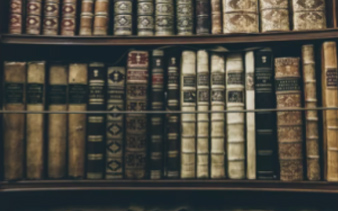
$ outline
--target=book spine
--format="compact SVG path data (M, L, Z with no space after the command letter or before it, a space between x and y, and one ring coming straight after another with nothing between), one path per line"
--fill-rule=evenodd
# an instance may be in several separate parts
M61 35L69 36L73 36L75 35L76 23L77 5L77 0L66 0L68 1L63 1L62 10L61 29Z
M129 179L142 179L146 178L147 141L147 114L126 114L126 135L125 158L125 176ZM126 98L127 103L126 107L128 111L143 111L147 110L147 100L148 80L149 56L147 51L131 51L128 55L127 85Z
M66 166L67 132L67 114L52 114L54 113L48 115L48 177L52 179L58 179L66 177ZM68 84L67 80L68 76L68 69L66 65L60 64L51 64L49 68L49 84L47 94L48 111L67 111L67 96Z
M149 36L154 35L154 16L153 18L154 10L154 5L153 0L138 0L137 11L137 15L138 15L137 19L137 23L138 35L141 36Z
M230 179L245 179L245 153L244 118L244 113L227 113L227 142L228 170L228 175ZM244 75L243 62L242 55L234 53L227 56L226 65L226 86L227 100L226 98L227 106L227 110L244 110L244 101L245 97L244 88L245 84L244 79Z
M81 9L80 20L80 24L79 35L87 36L91 36L93 32L93 20L94 12L93 14L94 4L94 0L82 0Z
M46 0L44 3L44 9L43 28L43 35L57 35L59 30L59 19L60 1L58 0Z
M27 1L26 10L26 34L30 34L39 35L41 31L41 20L42 4L41 0L29 0Z
M196 178L196 113L190 114L183 113L181 116L181 179ZM196 111L196 53L193 51L182 51L181 78L181 111L186 112L192 112Z
M4 180L16 180L23 179L24 175L24 152L25 118L25 114L3 114L4 150ZM14 110L16 111L25 110L26 92L25 93L26 73L26 62L4 62L4 105L3 110Z
M325 1L326 0L314 0L314 2L310 4L305 4L301 2L296 0L292 0L293 18L293 29L297 31L298 30L316 30L325 29L326 27Z
M288 0L282 0L277 3L273 1L265 0L260 0L260 4L261 32L285 31L290 31L289 16L289 11Z
M69 177L74 178L84 178L85 174L85 157L86 135L86 114L78 114L70 113L68 116L68 173ZM88 87L88 65L83 63L73 63L69 65L69 71L68 82L69 86L68 95L68 111L87 111L87 99L88 95L87 91Z
M222 12L221 7L222 9L222 0L211 0L211 34L222 34Z
M280 168L280 180L285 181L303 180L302 130L302 115L301 111L285 111L281 112L277 112L277 127ZM277 104L277 109L284 109L301 108L301 93L300 82L299 59L300 58L284 57L282 58L275 58L275 80Z
M44 124L44 114L27 114L26 117L26 178L30 179L42 179L44 170ZM40 111L44 111L45 103L45 62L29 62L28 65L27 75L26 94L27 97L26 102L27 111L32 111L36 112Z
M173 35L174 33L174 5L173 0L155 0L156 7L155 10L155 35L163 36L164 35Z
M225 162L225 139L226 141L225 132L225 114L223 112L219 113L211 113L211 119L210 126L211 134L210 132L211 142L211 179L220 179L226 177ZM211 111L224 111L225 109L225 64L224 55L217 53L213 53L211 56L211 76L210 80L211 88Z
M10 0L9 15L9 33L12 34L22 34L22 28L23 10L23 0Z
M100 35L100 36L109 34L108 33L109 15L110 0L96 0L95 3L94 20L93 35Z
M196 33L197 35L210 34L210 27L211 23L210 16L210 0L196 0Z
M176 3L176 16L177 34L180 35L192 35L193 33L194 26L193 23L194 23L193 2L192 0L177 0Z
M115 113L113 114L107 114L107 122L106 129L107 127L106 138L106 179L123 179L123 164L124 130L124 123L125 115ZM108 69L107 78L108 82L107 95L107 110L112 112L125 111L125 73L125 67L121 67L109 66Z
M209 113L198 113L197 116L197 161L196 166L197 178L209 178ZM197 53L197 111L209 111L209 93L210 95L209 86L210 79L209 62L209 55L207 51L203 50L199 50Z
M115 0L114 11L114 35L132 35L133 31L133 20L132 22L133 17L132 15L133 1L129 0Z
M104 151L105 118L105 114L87 114L87 158L86 179L102 179L104 171ZM88 111L104 111L106 106L105 103L105 81L106 71L104 63L90 63L88 67L88 71L89 79L88 83L89 87L88 104Z

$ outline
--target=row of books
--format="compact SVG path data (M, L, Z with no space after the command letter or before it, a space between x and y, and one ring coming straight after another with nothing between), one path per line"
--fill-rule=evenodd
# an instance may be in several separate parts
M14 34L22 34L25 27L24 33L37 35L42 33L44 35L62 35L73 36L77 34L86 36L95 35L105 35L109 34L120 35L133 35L134 28L138 28L136 34L140 36L164 35L191 35L195 33L199 35L205 34L248 33L253 33L275 31L289 31L291 27L289 15L293 17L293 30L310 30L326 28L325 0L303 1L294 0L289 4L288 0L275 1L265 0L195 0L139 0L135 1L129 0L81 0L80 4L75 0L26 0L11 0L10 6L9 33ZM26 7L23 2L27 2Z

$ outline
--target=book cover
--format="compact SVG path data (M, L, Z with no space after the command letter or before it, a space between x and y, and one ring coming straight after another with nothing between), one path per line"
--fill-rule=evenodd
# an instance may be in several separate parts
M154 34L154 15L153 17L154 11L154 4L153 0L138 0L137 3L137 25L138 33L137 31L138 36L150 36Z
M161 36L164 35L173 35L174 33L174 4L173 0L155 0L155 35Z
M326 27L326 21L325 4L325 0L292 0L293 18L293 29L298 31L299 30L316 30L325 29Z
M39 35L41 31L41 19L42 5L42 1L40 0L28 0L26 4L26 34L30 34Z
M132 35L133 31L133 15L132 11L133 7L133 1L129 0L114 0L114 35Z
M81 4L80 23L79 35L87 36L91 36L93 32L93 22L94 12L93 14L94 8L94 0L82 0Z
M8 30L9 34L22 34L22 30L23 8L23 0L10 0L9 6L9 17Z
M196 33L197 35L210 34L211 19L210 18L210 0L196 0Z
M43 35L57 35L59 31L59 21L60 5L60 1L58 0L54 0L56 1L47 1L44 3L43 22Z
M176 22L177 34L180 35L192 35L194 31L194 18L193 5L193 1L191 0L177 0L176 3Z
M108 0L96 0L95 3L94 18L93 35L99 35L101 36L106 35L108 34L109 22L109 13L110 1Z
M282 31L289 31L290 29L289 16L289 9L288 0L260 0L260 18L261 32Z
M74 36L75 34L76 24L77 4L77 0L66 0L68 1L63 1L62 9L61 28L61 35L70 36Z
M214 34L222 34L222 14L222 0L211 0L211 33Z

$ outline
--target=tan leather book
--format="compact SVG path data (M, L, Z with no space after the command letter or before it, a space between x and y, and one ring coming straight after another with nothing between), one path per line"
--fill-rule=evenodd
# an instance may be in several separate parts
M222 34L222 1L220 0L211 0L211 30L212 34Z
M326 0L292 0L293 16L293 29L296 30L314 30L325 29L326 27L325 1Z
M42 5L42 1L40 0L27 0L26 7L26 34L32 34L36 35L40 34L41 30L41 17Z
M95 9L94 16L95 14L94 21L93 34L96 35L107 35L108 33L109 15L109 1L107 0L96 0L95 3Z
M68 1L63 1L62 10L61 30L61 35L72 36L76 35L75 34L76 24L77 4L77 0L66 0Z
M58 0L47 0L44 2L43 23L43 35L57 35L59 30L59 17L60 5L60 1Z
M260 19L261 32L282 31L288 31L290 30L289 11L289 7L288 0L260 0Z
M10 0L9 7L9 21L8 26L9 34L22 34L22 25L23 19L22 21L23 14L22 16L23 10L23 0Z
M79 35L88 36L92 35L93 22L93 18L94 0L82 0L81 9L80 20L80 24Z

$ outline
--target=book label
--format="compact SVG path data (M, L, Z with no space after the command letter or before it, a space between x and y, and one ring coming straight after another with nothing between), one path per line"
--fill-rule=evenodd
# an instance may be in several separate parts
M229 91L228 94L228 102L231 103L244 103L244 96L243 91Z
M276 80L276 91L294 91L301 90L300 87L300 79L298 78L294 78L296 79L290 79Z
M168 84L175 84L175 85L179 83L179 77L178 72L174 71L176 72L169 72L168 75Z
M244 83L244 75L241 71L241 73L228 73L228 84L231 85L243 85Z
M209 102L209 91L207 90L198 90L198 102Z
M209 74L208 72L204 72L202 73L198 73L198 86L209 86Z
M48 89L48 98L49 104L66 104L67 85L50 85Z
M186 103L195 103L196 101L196 95L195 91L184 91L183 96L185 104Z
M23 103L24 89L24 84L22 83L6 83L5 86L5 102L8 103Z
M186 75L184 76L183 77L183 86L186 87L196 87L196 76L194 75Z
M327 87L337 87L337 69L335 68L328 68L326 72L326 79Z
M220 72L213 72L211 78L212 85L220 85L224 86L225 82L224 77L224 73Z
M27 103L30 104L42 104L43 102L43 95L44 85L42 84L27 84L26 91L27 89Z
M79 84L70 84L69 87L69 103L72 104L83 104L87 103L87 85Z
M258 70L255 74L255 82L256 82L255 84L256 88L270 88L271 90L272 86L272 74L269 70L269 72L258 72Z
M212 90L211 99L212 102L220 102L224 103L224 90Z

